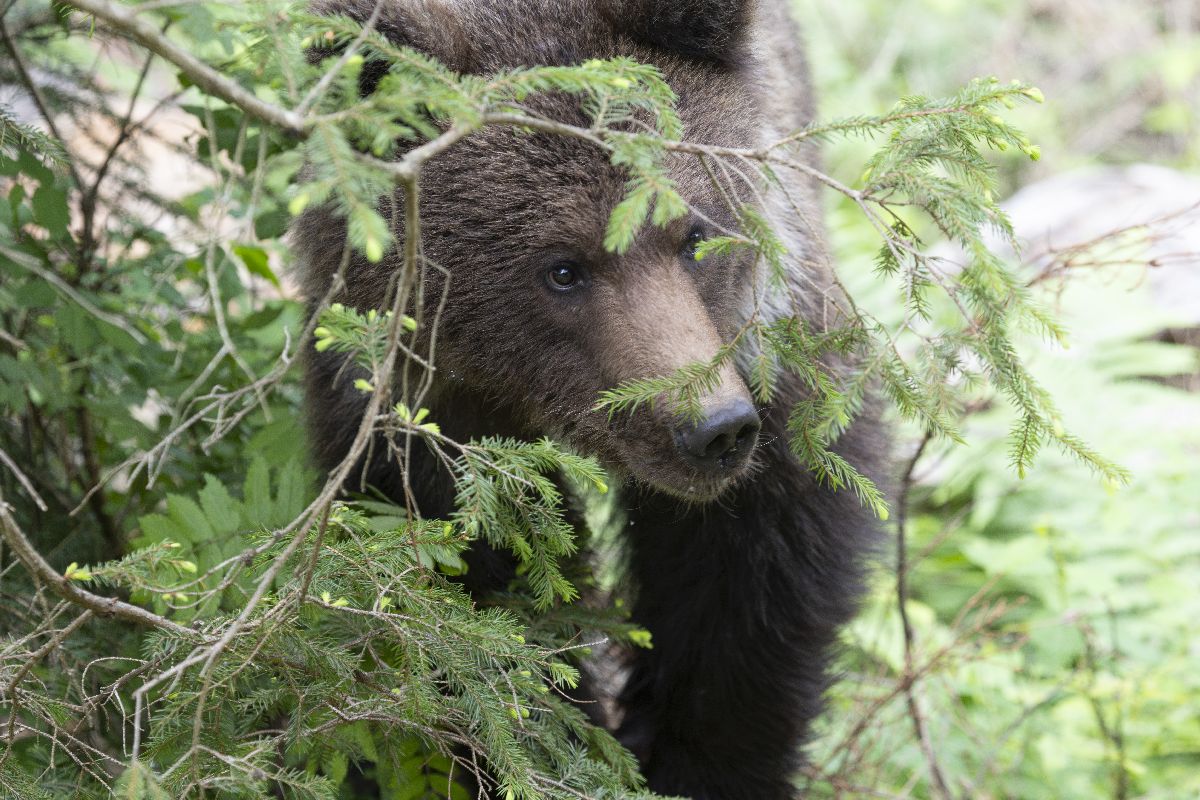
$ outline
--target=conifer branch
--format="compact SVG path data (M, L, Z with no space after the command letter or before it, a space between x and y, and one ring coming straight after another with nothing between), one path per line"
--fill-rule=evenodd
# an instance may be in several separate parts
M113 616L141 624L170 631L179 636L190 639L196 638L196 632L150 611L114 598L100 596L81 588L76 581L55 571L34 547L18 524L9 505L0 497L0 532L17 557L35 578L65 599L103 616Z

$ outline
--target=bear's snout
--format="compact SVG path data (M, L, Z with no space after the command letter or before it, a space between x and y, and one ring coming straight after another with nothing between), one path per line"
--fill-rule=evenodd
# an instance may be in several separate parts
M756 443L761 424L754 407L744 398L737 397L714 409L708 410L704 418L697 422L677 429L675 433L675 443L685 460L699 470L709 473L717 473L735 471L747 461Z

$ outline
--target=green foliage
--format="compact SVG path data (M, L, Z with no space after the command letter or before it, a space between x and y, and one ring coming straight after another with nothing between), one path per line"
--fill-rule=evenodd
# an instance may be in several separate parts
M577 593L564 564L576 548L551 474L605 489L597 465L544 443L484 442L465 445L457 457L463 503L451 520L413 519L407 509L370 499L311 510L317 495L299 428L292 344L309 336L280 276L285 220L308 203L326 202L349 218L352 244L379 259L391 238L376 201L392 192L395 179L363 156L392 157L394 141L435 135L448 118L470 125L484 107L503 111L535 91L575 90L605 125L649 110L665 131L679 135L669 91L653 69L622 60L569 69L527 69L485 81L452 75L429 60L371 37L366 55L396 61L372 104L358 104L354 60L323 90L316 82L332 62L308 64L301 41L351 24L297 15L295 31L275 28L282 5L213 6L187 3L167 10L174 32L264 92L312 91L312 127L301 141L278 132L181 78L181 107L200 128L197 162L209 170L202 187L173 203L146 191L129 198L143 165L133 145L116 143L107 175L85 167L75 151L60 170L55 140L5 113L0 171L0 400L5 410L0 433L0 491L35 546L83 592L124 596L158 616L158 632L119 618L71 620L66 604L43 608L29 577L4 548L5 645L0 660L7 737L0 755L0 793L22 797L342 796L365 782L392 798L464 795L472 771L486 769L502 797L636 794L640 782L630 755L558 695L576 684L580 631L649 642L618 613L565 606ZM368 377L386 368L389 336L417 328L410 317L335 306L313 324L318 348L352 353ZM514 548L522 573L508 598L481 607L450 579L467 569L460 555L473 537ZM29 19L28 36L50 36L52 47L22 49L42 69L72 75L93 57L93 40L41 21L36 3L5 20ZM84 78L78 97L41 87L56 113L101 113L137 141L139 120L110 109L102 87ZM448 446L426 410L394 402L387 415L396 425ZM59 630L68 646L38 650ZM178 233L169 237L156 226L165 214Z
M612 252L623 253L630 247L648 217L659 227L665 227L669 222L686 214L687 206L674 187L661 165L665 152L659 138L643 135L613 137L611 143L613 164L629 169L636 176L628 182L626 197L614 207L605 233L604 247Z
M1076 278L1061 299L1061 316L1072 321L1072 349L1047 352L1031 335L1019 340L1033 371L1099 449L1138 468L1128 486L1083 479L1068 457L1051 453L1022 481L1011 475L1005 437L1017 412L998 404L970 416L962 425L968 448L937 448L920 468L929 472L913 494L908 609L916 634L915 666L931 738L946 775L962 793L967 780L979 796L1039 797L1050 786L1058 798L1116 796L1121 785L1130 797L1171 798L1195 795L1200 751L1194 708L1200 691L1193 664L1200 612L1192 587L1200 576L1200 552L1195 535L1200 506L1194 488L1194 453L1200 442L1200 397L1168 384L1198 371L1196 351L1190 346L1150 341L1159 319L1144 287L1113 286L1111 273ZM838 686L815 757L826 773L895 792L928 769L914 741L899 683L906 674L893 575L879 577L872 601L850 632L846 668L870 677ZM836 796L836 781L816 780L810 789L816 797ZM857 734L858 749L836 750L864 719L870 732ZM919 796L932 793L922 779Z
M64 152L60 143L37 128L21 122L7 106L0 105L0 154L9 159L16 159L23 151L38 157L56 166L61 166L65 163Z
M596 410L607 410L610 416L617 413L632 413L644 405L652 407L661 399L666 399L673 411L684 419L696 421L703 416L702 399L719 385L721 369L730 361L736 349L736 342L721 348L713 359L706 363L696 362L680 368L671 375L658 378L645 378L628 381L613 389L602 391L596 405Z
M372 308L364 314L336 302L321 313L319 326L312 331L316 339L314 347L319 353L328 350L355 354L357 363L373 375L381 368L387 353L387 334L394 314L390 311L380 313ZM416 329L416 321L406 315L401 315L400 324L409 333Z
M1016 354L1053 399L1062 421L1108 458L1131 468L1129 485L1090 480L1055 447L1047 448L1023 479L1012 473L1012 433L1022 409L996 402L980 380L949 384L929 410L957 408L965 395L967 416L947 416L965 447L931 441L916 465L907 529L907 614L914 633L911 667L906 662L895 572L879 575L872 600L849 633L843 671L861 678L837 684L803 788L812 797L886 796L941 797L915 729L904 686L912 685L936 760L952 797L1179 798L1200 793L1195 713L1200 691L1195 679L1196 585L1200 578L1195 532L1200 513L1194 481L1197 355L1194 347L1162 341L1166 315L1152 303L1140 242L1120 264L1095 270L1069 269L1065 287L1040 285L1027 265L1014 269L1034 307L1053 304L1054 317L1070 330L1068 350L1031 317L1009 332ZM982 69L1037 76L1047 107L1005 110L1044 150L1038 163L1015 147L994 155L1001 197L1037 178L1078 166L1146 160L1194 167L1200 136L1184 116L1170 132L1152 129L1142 111L1195 94L1200 74L1185 66L1198 38L1195 23L1177 27L1138 4L1089 2L1041 7L997 2L868 2L836 5L800 0L825 117L855 115L917 91L945 94ZM879 233L852 198L837 196L830 226L841 277L860 305L895 325L904 317L878 279ZM875 139L855 137L825 151L832 175L857 175L874 152ZM937 299L934 271L913 282L925 297L930 331L960 314ZM904 221L929 245L944 237L934 224L900 210ZM964 360L952 341L943 339L928 359ZM1087 250L1098 258L1113 242L1101 240ZM1168 70L1175 75L1164 93L1143 88L1161 85ZM910 336L900 342L904 354L922 346ZM1117 107L1127 124L1113 123Z
M804 20L824 118L854 115L890 105L894 98L913 93L949 93L976 75L1003 70L1005 74L1034 75L1050 104L1046 110L1015 112L1021 126L1042 147L1046 159L1035 165L1013 148L998 158L1005 195L1034 178L1078 166L1151 160L1193 169L1200 163L1200 116L1196 100L1200 85L1200 35L1193 15L1174 15L1163 5L1160 13L1148 13L1144 3L1088 0L1072 5L1041 6L990 0L874 0L831 6L819 0L792 0L800 19ZM861 141L831 153L834 172L857 171L870 153L870 143Z
M298 118L283 130L239 101L202 92L194 78L149 61L144 73L103 57L106 29L38 2L18 2L4 19L22 58L48 77L38 101L86 142L62 142L0 107L0 492L19 527L5 530L0 597L0 793L20 797L353 797L465 797L474 769L505 798L641 795L633 758L563 696L577 682L581 643L600 635L641 647L653 644L620 610L572 601L590 580L561 505L567 483L606 493L599 466L548 441L449 441L414 391L393 394L395 364L427 368L409 346L426 322L389 310L328 306L308 325L285 276L287 220L318 204L347 219L350 248L411 268L410 254L390 253L409 187L428 154L488 124L588 139L630 176L604 237L609 250L626 251L648 222L661 227L687 211L664 166L667 158L699 156L682 138L674 95L655 68L622 59L461 76L344 18L316 18L275 1L232 4L180 3L138 13L257 98ZM1179 348L1153 348L1131 332L1113 359L1076 372L1030 367L1028 336L1063 337L1021 274L982 245L985 231L1012 234L995 201L1000 181L989 148L1037 159L1039 152L1007 119L1009 106L1040 97L1033 87L981 80L942 100L907 95L891 112L812 126L761 152L703 153L759 166L765 191L781 191L811 139L869 141L862 178L851 186L824 176L854 219L836 228L876 256L870 280L898 313L876 311L840 283L833 324L820 328L762 308L712 361L615 387L596 401L613 415L664 402L687 418L730 361L749 363L754 396L766 403L785 379L807 390L788 418L793 450L821 480L887 515L882 495L838 453L838 440L876 389L936 447L963 440L1001 442L961 460L922 499L910 524L930 578L907 605L922 641L949 649L928 668L946 679L936 734L956 775L980 770L995 796L1032 796L1049 784L1094 797L1120 775L1137 787L1185 786L1196 765L1195 724L1172 718L1200 694L1187 663L1197 609L1178 601L1188 582L1156 583L1169 560L1196 560L1170 509L1188 507L1190 427L1129 495L1109 495L1113 482L1080 488L1054 451L1036 472L1031 461L1050 443L1119 482L1124 474L1083 442L1142 466L1138 445L1105 428L1069 434L1065 426L1137 410L1198 418L1171 390L1128 379L1153 357L1179 373ZM353 356L353 383L374 405L376 431L432 449L458 476L456 510L445 519L424 519L372 496L342 502L307 469L294 366L298 343ZM747 247L756 259L755 296L784 291L795 262L772 217L730 199L739 229L699 244L699 260ZM195 128L188 153L203 176L177 199L164 199L148 158L157 92ZM906 726L893 717L889 736L819 753L818 793L859 753L898 791L923 762ZM466 547L479 538L515 554L519 577L501 596L474 602L460 586ZM852 636L851 666L882 678L853 685L868 693L906 671L902 645L859 629ZM988 579L1002 599L1026 603L1010 616L979 612L969 655L958 656L959 610ZM578 96L589 126L550 125L526 112L528 99L550 91ZM854 696L840 693L828 745L863 704L889 714L898 695ZM958 243L970 263L955 273L927 255L924 242L939 237ZM68 583L68 591L13 555L23 536ZM378 92L359 98L361 69L386 63ZM900 631L884 585L872 611ZM1129 519L1144 521L1151 549L1126 534ZM3 63L0 81L20 86L23 72ZM954 515L967 516L952 538L939 530ZM981 736L998 743L992 755L972 751ZM114 603L119 596L149 615L136 618ZM1005 465L1030 478L1015 492Z
M788 418L794 451L824 483L836 488L849 487L880 516L887 517L886 503L879 490L833 449L837 434L850 423L868 386L878 385L903 415L936 434L953 440L962 397L946 387L984 380L1001 392L1022 415L1010 434L1012 466L1023 476L1044 444L1051 441L1109 479L1126 480L1126 473L1065 429L1055 405L1017 356L1012 338L1013 329L1035 327L1060 341L1063 333L1008 267L986 247L984 236L993 229L1013 242L1011 227L996 203L996 172L980 148L1018 148L1034 159L1040 155L1027 138L995 113L1022 100L1042 100L1039 90L1017 82L1005 86L992 79L975 81L952 97L934 100L916 96L905 97L890 114L814 125L791 134L770 150L784 154L790 146L809 139L853 135L881 136L885 140L868 162L861 189L839 188L855 202L882 238L877 263L880 274L897 280L905 319L888 325L847 298L842 326L814 334L789 318L783 326L770 319L751 319L731 345L709 364L688 365L670 376L630 381L603 394L598 407L628 412L662 397L684 418L698 415L698 399L716 383L719 368L741 346L755 352L755 395L767 400L773 384L772 363L798 375L811 393ZM767 220L750 206L735 207L743 239L726 237L696 253L701 258L739 245L752 248L769 287L779 288L786 280L788 252ZM649 211L650 184L636 184L614 211L605 245L618 251L628 244ZM913 208L925 213L927 225L964 249L971 261L954 275L929 259L909 217ZM935 298L957 312L957 323L928 326ZM789 168L787 156L764 157L764 179L777 183L776 170ZM915 354L905 356L901 338L914 331L922 338ZM831 353L854 365L849 368L831 368Z
M510 440L485 439L464 450L454 466L459 477L456 521L469 538L483 538L499 548L511 550L517 557L537 608L546 609L557 599L568 603L577 597L577 592L561 573L557 560L575 552L573 529L561 511L562 494L550 476L560 473L569 481L592 486L603 492L608 490L597 462L564 452L547 439L526 443Z
M124 771L114 787L114 796L123 800L168 800L169 796L162 788L154 774L139 761L135 761Z

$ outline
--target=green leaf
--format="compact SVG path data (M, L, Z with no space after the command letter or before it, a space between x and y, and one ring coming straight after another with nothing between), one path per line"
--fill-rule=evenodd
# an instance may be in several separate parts
M67 236L67 229L70 217L66 192L49 182L43 182L34 193L31 201L35 221L47 229L54 238L63 238Z
M206 474L204 478L204 486L199 494L200 504L206 517L216 534L228 534L237 532L240 528L240 515L241 503L232 497L224 485L213 476Z
M275 504L274 518L275 524L283 524L299 515L307 505L308 497L308 477L300 462L292 461L282 466L277 472L276 478L278 486Z
M270 527L270 523L274 516L274 510L270 488L270 474L266 461L260 457L254 457L247 472L243 489L243 517L245 524L251 527Z
M264 278L277 288L281 286L278 278L270 267L268 256L265 250L259 247L244 245L235 245L232 249L241 260L251 274Z
M184 534L178 541L182 542L205 542L214 538L215 533L205 514L199 505L190 498L178 495L169 495L167 501L167 509L168 515L176 524L180 532Z
M688 213L687 205L681 196L672 187L660 187L655 198L655 206L651 219L653 224L659 227L664 227L673 220L683 217Z
M139 517L139 525L142 535L136 542L140 547L166 540L182 542L189 540L183 528L173 520L160 514L150 514Z

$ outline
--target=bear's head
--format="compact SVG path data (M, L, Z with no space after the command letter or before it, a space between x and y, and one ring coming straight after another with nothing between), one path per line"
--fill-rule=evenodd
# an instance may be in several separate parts
M647 404L628 414L596 409L601 393L628 381L670 375L686 365L711 361L748 320L753 304L753 254L745 247L695 260L697 242L738 229L727 195L753 198L752 167L706 164L693 155L672 155L666 166L691 211L662 228L647 224L624 253L606 252L603 241L611 210L625 195L628 176L599 147L581 138L490 125L427 162L420 175L421 244L425 267L425 320L437 319L435 395L475 394L498 416L519 421L521 435L556 437L640 483L687 500L710 501L749 471L761 423L746 380L731 359L700 401L700 418L680 416L668 401ZM386 0L376 26L387 37L430 54L458 72L484 74L518 66L578 64L588 59L627 56L658 67L677 95L686 141L741 148L759 145L762 111L753 53L746 36L752 10L746 2L711 0ZM365 308L382 306L401 258L397 254L374 266L357 259L347 274L346 302ZM529 113L572 125L590 125L577 97L549 95L529 99ZM319 3L318 9L366 18L374 1Z

